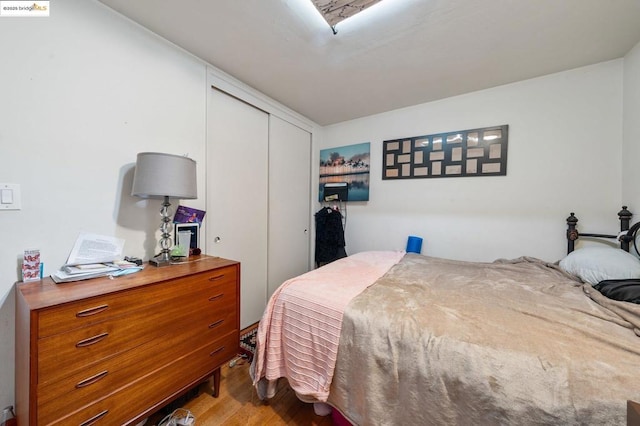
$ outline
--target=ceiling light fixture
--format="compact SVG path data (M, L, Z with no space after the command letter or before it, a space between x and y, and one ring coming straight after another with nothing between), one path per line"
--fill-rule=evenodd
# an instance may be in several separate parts
M383 0L311 0L316 8L324 18L331 28L334 34L338 34L335 25L348 18Z

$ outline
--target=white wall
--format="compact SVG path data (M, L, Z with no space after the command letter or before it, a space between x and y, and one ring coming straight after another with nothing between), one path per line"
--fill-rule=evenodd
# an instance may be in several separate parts
M206 65L119 16L100 3L84 0L67 0L63 2L51 2L51 16L47 18L1 18L0 26L0 183L18 183L22 190L22 209L18 211L0 211L2 242L0 261L0 408L14 403L14 283L19 279L18 266L24 248L40 248L47 275L64 263L79 232L86 231L124 238L126 254L147 258L154 253L159 217L160 201L142 201L131 196L132 169L138 152L155 151L189 155L198 162L199 199L183 203L204 209L204 168L206 92Z
M377 115L325 127L321 149L371 141L370 202L348 204L346 232L347 253L376 249L405 249L408 234L424 237L423 254L457 259L489 261L502 257L511 258L526 254L555 262L565 253L565 219L572 210L576 213L585 232L618 232L617 213L621 208L622 90L623 59L608 62ZM382 145L383 140L492 126L509 124L508 167L507 176L386 180L381 179Z
M623 133L623 156L622 160L623 180L623 198L629 205L630 211L637 213L634 222L640 219L640 42L624 57L624 74Z

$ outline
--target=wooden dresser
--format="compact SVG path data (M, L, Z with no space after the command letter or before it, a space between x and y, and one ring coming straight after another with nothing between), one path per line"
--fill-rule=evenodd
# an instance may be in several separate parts
M216 395L219 384L220 366L237 355L239 348L240 264L234 261L207 256L191 257L188 263L157 268L149 265L141 272L112 279L100 278L70 283L56 284L49 278L36 282L16 284L16 406L18 425L115 425L134 424L197 384L213 376Z

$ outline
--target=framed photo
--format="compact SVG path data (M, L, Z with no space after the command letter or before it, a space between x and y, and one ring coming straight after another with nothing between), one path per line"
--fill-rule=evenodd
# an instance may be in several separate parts
M508 124L490 127L465 130L383 141L382 180L397 179L487 176L506 176L507 170Z
M200 227L199 223L176 223L174 233L174 244L178 246L178 233L181 232L187 231L191 233L190 245L188 246L192 249L199 248L199 241Z
M319 179L319 201L369 201L370 149L370 142L320 150Z

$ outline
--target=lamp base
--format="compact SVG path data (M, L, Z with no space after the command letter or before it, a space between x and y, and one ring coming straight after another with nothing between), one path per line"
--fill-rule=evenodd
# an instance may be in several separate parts
M158 267L167 266L171 265L171 260L167 253L162 253L151 259L150 258L149 263L150 265Z

